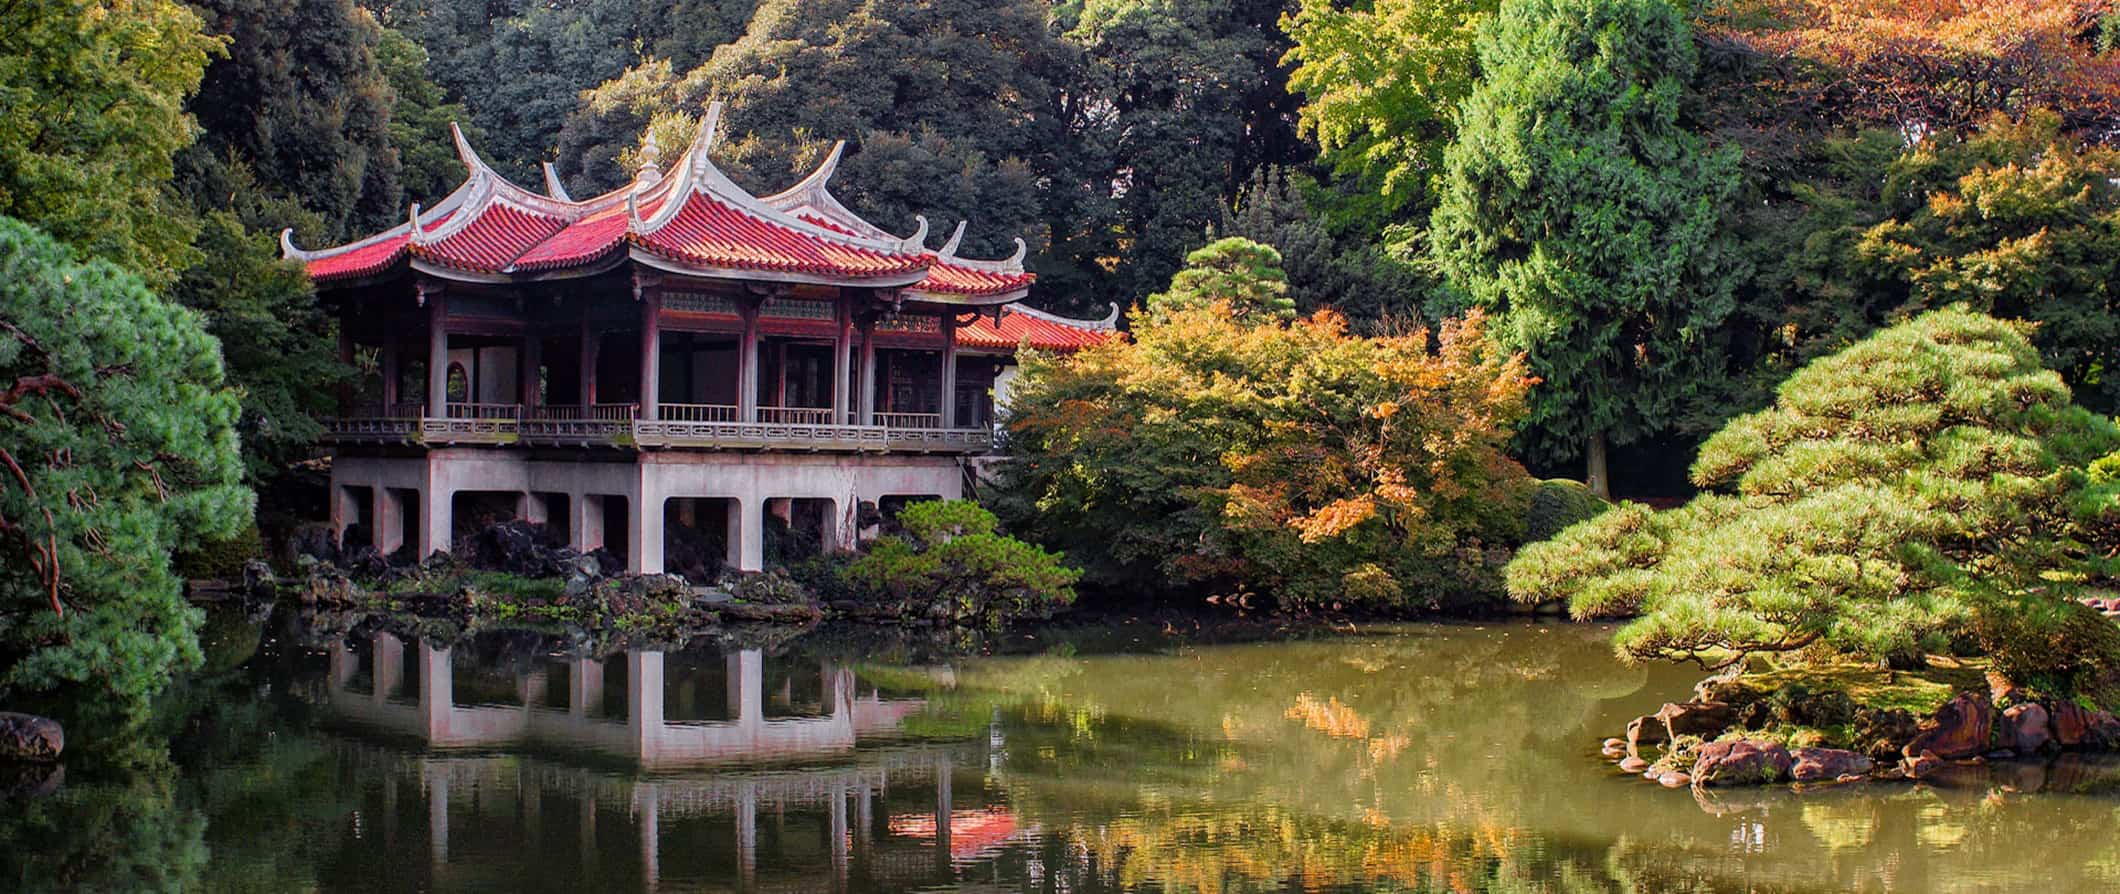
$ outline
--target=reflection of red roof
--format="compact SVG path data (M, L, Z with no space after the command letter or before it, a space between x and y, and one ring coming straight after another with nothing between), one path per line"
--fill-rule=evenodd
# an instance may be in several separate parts
M1012 351L1022 347L1059 352L1070 352L1093 346L1118 336L1109 324L1102 321L1072 321L1012 306L1002 312L1000 324L996 324L990 315L983 314L969 324L959 324L957 340L960 347Z
M953 811L950 815L950 851L953 859L963 860L975 857L1006 842L1017 834L1018 826L1013 814L1000 806L983 810ZM923 840L934 840L936 831L934 816L922 814L902 814L889 817L887 827L891 834L902 837Z

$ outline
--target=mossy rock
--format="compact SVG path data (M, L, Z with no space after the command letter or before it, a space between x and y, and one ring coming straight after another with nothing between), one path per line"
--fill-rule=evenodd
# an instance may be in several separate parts
M1572 525L1594 518L1611 508L1613 504L1597 495L1582 483L1567 479L1544 479L1537 484L1527 512L1526 527L1527 542L1540 542L1551 538Z

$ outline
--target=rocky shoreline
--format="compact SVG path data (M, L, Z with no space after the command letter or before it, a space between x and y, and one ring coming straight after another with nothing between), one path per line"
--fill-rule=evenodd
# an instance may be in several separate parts
M1919 781L1943 775L1953 767L1993 762L2042 760L2063 752L2112 752L2120 749L2120 716L2074 702L2040 697L2005 681L1990 679L1988 692L1960 691L1924 718L1907 711L1858 706L1841 691L1763 693L1723 676L1698 683L1692 701L1665 703L1657 712L1632 719L1623 736L1604 739L1600 752L1621 771L1673 789L1793 784L1797 788L1868 782ZM1794 744L1787 730L1803 729L1816 739L1821 728L1840 732L1842 740L1827 744Z

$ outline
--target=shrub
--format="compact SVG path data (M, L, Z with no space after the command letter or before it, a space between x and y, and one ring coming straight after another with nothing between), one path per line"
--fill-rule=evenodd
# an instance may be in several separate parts
M1539 482L1533 492L1527 516L1525 542L1538 542L1547 540L1577 523L1597 517L1613 506L1611 502L1599 496L1583 483L1565 479L1546 479Z
M936 501L909 507L902 516L907 533L876 538L863 555L843 568L843 578L860 596L894 603L905 613L958 621L997 624L1013 618L1049 615L1053 609L1073 603L1079 571L1063 566L1059 557L1038 547L995 532L998 522L989 511L967 501Z
M253 523L245 526L231 537L203 539L196 547L177 554L172 559L174 573L188 580L227 580L241 578L246 562L264 557L265 551L258 526Z

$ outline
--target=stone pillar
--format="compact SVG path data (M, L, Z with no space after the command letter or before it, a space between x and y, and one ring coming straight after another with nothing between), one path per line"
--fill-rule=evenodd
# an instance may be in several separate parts
M876 368L875 334L875 320L871 317L864 317L861 323L860 380L858 400L860 425L871 426L875 424Z
M758 322L760 307L750 306L743 309L743 330L739 344L738 365L738 421L750 423L758 422L759 360L759 343Z
M819 534L820 551L829 554L845 551L846 547L844 534L851 525L844 501L839 500L829 500L823 510Z
M524 336L519 354L521 365L519 379L521 395L519 401L526 412L536 407L540 402L540 386L542 378L542 339L536 332Z
M604 500L600 495L580 494L570 498L571 511L569 529L571 547L580 552L589 552L604 546Z
M436 418L447 417L447 401L448 339L443 295L438 290L428 297L429 321L429 339L427 405L424 415Z
M850 353L852 346L852 318L849 298L843 289L836 303L833 351L832 422L841 425L851 423L850 383L852 367Z
M727 502L727 524L728 540L726 562L740 572L750 573L763 571L763 501L731 499Z
M629 571L636 574L660 574L664 568L664 494L651 474L652 466L643 463L640 467L634 498L628 501L628 510L633 517L629 520L628 557Z
M549 520L549 508L544 498L536 492L520 492L517 497L517 517L524 521L542 525Z
M420 533L421 544L417 552L421 559L436 552L450 552L453 545L453 489L446 487L443 477L437 468L438 459L430 453L427 462L426 487L420 492L420 509L423 516Z
M636 758L644 764L649 764L658 752L664 725L664 654L658 651L636 651L627 652L628 723Z
M360 519L359 499L354 490L355 486L342 484L332 488L333 497L330 502L330 521L332 526L334 539L342 550L350 546L344 542L346 530Z
M404 546L404 502L402 493L379 484L372 489L373 500L371 537L378 552L386 557L394 553Z
M600 350L600 335L594 329L590 320L586 318L582 321L579 347L580 359L578 378L579 402L585 406L597 403L597 368Z
M940 323L944 342L941 356L940 397L940 426L945 429L956 428L956 407L955 396L957 376L957 353L956 320L953 311L941 316Z
M641 344L640 419L652 421L658 418L657 405L659 398L660 347L660 328L659 321L661 302L660 289L645 291L642 300L644 306Z

